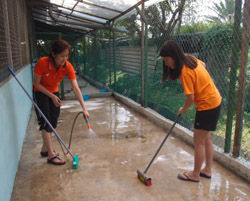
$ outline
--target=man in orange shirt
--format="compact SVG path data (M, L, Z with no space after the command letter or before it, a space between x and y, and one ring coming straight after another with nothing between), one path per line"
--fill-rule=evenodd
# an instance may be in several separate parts
M69 54L71 50L69 45L66 41L62 40L56 40L52 46L51 52L49 56L41 58L37 63L34 69L34 78L33 83L34 95L34 99L37 104L46 117L54 128L56 128L58 119L60 112L61 101L58 95L58 86L65 76L67 76L71 83L72 88L82 107L85 118L89 118L89 114L86 108L83 100L82 95L77 82L75 72L73 66L67 61ZM48 157L47 162L56 165L62 165L66 162L58 156L59 154L53 151L52 144L51 140L52 130L45 120L40 116L39 112L36 111L37 116L39 125L42 132L43 141L43 145L40 154L44 157Z
M193 171L178 174L178 178L182 180L196 182L200 182L200 177L211 178L211 171L213 156L213 146L211 138L212 131L215 131L217 122L219 117L222 98L212 79L207 71L203 62L194 57L189 55L185 55L181 48L180 48L176 42L170 40L165 42L160 51L160 55L163 61L163 70L162 83L168 78L172 80L180 79L186 96L184 106L179 109L179 114L184 114L194 101L197 108L195 119L193 140L194 138L194 167ZM204 159L205 161L205 167L201 170Z

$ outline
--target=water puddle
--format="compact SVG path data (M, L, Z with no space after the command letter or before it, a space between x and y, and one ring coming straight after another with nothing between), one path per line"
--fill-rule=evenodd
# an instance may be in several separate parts
M78 101L71 101L69 102L63 102L63 105L59 108L64 109L70 108L80 105Z
M161 155L157 157L157 159L152 163L154 164L160 162L166 161L167 159L165 155Z
M121 162L122 165L126 165L128 162L129 161L125 161Z

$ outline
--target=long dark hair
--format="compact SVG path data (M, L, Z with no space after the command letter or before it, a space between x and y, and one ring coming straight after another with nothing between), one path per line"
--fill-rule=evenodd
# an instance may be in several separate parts
M55 62L53 56L52 57L52 52L56 55L61 53L67 49L69 50L69 56L71 53L71 48L68 42L64 40L56 40L51 47L50 53L49 56L52 61L55 67ZM66 64L67 63L65 63L64 68Z
M175 64L175 68L173 69L172 69L165 65L164 61L163 64L162 82L163 82L167 79L174 80L178 79L182 71L183 65L184 64L186 64L189 68L193 69L197 67L197 61L195 57L189 55L185 55L183 51L180 47L176 42L172 40L169 40L165 42L162 47L161 47L159 56L164 57L170 57L174 60Z

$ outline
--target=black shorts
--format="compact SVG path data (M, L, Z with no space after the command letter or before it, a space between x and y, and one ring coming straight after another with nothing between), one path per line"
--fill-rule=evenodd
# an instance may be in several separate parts
M58 127L57 126L57 123L60 112L60 107L56 107L53 102L51 98L41 92L34 91L33 93L34 97L34 101L35 101L39 108L48 120L53 127L54 128ZM51 128L40 114L37 109L36 110L35 108L38 121L38 123L40 126L40 130L45 130L48 132L52 132L52 128ZM57 93L53 93L57 96L59 95L58 91Z
M209 131L215 131L216 129L216 127L219 117L221 105L219 105L219 106L213 109L209 110L200 111L196 111L195 121L194 128L197 129L201 129Z

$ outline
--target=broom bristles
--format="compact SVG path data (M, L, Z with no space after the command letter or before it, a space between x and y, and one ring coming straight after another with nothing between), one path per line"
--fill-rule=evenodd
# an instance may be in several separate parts
M148 186L152 185L152 181L151 178L147 177L139 170L137 170L138 179L143 183Z

